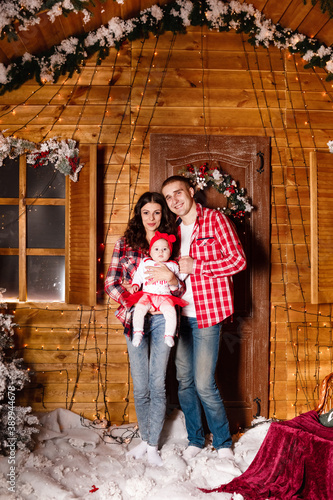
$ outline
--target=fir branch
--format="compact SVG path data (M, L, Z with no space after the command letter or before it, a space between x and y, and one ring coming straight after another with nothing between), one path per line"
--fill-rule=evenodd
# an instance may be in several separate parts
M332 18L333 16L333 0L320 0L320 8L323 13L327 12L330 18ZM311 0L311 2L313 6L317 4L318 2L318 0ZM307 0L303 0L304 4L308 3L307 2Z
M42 11L48 10L47 14L52 23L60 15L67 17L71 12L75 13L84 12L84 17L83 22L87 23L93 14L89 9L89 5L95 6L95 0L72 0L68 1L60 0L38 0L30 4L21 0L2 0L0 7L0 39L7 37L8 42L18 40L16 29L23 30L27 30L31 25L39 24L40 20L39 15ZM105 3L106 0L100 0L101 3Z
M76 145L76 141L72 139L58 141L56 138L53 138L38 144L27 140L18 138L11 136L5 137L0 131L0 169L3 165L4 160L8 157L13 159L27 152L27 164L33 165L34 168L41 167L50 163L59 171L64 175L68 175L72 181L76 182L78 179L78 175L83 166L79 161L79 151Z

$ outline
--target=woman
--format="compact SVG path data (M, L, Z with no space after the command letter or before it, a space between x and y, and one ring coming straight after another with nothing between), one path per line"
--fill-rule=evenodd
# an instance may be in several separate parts
M139 346L135 347L132 343L132 311L128 300L131 294L128 290L132 278L142 259L148 256L150 242L157 229L161 232L177 234L174 218L167 206L163 196L154 192L146 192L139 199L134 210L134 215L128 224L124 236L116 243L105 282L105 290L111 298L121 305L115 313L124 326L134 388L134 397L136 411L142 442L128 453L129 457L140 458L147 454L149 463L160 466L164 464L158 452L158 441L164 423L166 407L165 379L168 360L171 348L164 341L165 320L162 314L147 314L145 321L145 333ZM184 291L184 285L163 263L159 266L147 267L147 278L154 281L165 280L176 290L172 293L180 297Z

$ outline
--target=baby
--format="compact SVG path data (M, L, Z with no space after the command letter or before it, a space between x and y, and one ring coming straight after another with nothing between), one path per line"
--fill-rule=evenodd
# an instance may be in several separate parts
M177 315L174 305L187 306L187 302L172 295L170 291L177 290L178 286L172 286L165 280L156 281L155 284L145 277L146 266L157 266L161 263L165 264L179 279L183 280L186 276L179 273L179 267L177 263L169 260L172 254L172 244L177 240L174 235L156 232L150 243L149 252L151 258L146 258L140 263L132 281L132 289L134 293L129 300L132 304L136 303L133 318L133 338L132 342L134 346L138 347L142 340L144 333L144 318L147 313L152 307L162 313L165 319L165 343L171 348L174 344L174 336L176 331L177 321ZM142 284L142 291L138 291Z

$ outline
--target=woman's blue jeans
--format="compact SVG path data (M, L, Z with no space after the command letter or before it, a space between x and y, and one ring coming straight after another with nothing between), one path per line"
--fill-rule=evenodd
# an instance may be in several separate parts
M144 335L141 343L138 347L134 347L130 339L126 337L130 363L131 373L133 381L135 407L141 438L152 446L158 445L158 441L163 427L166 411L166 397L165 380L168 361L171 349L165 344L164 339L165 321L162 314L152 315L148 314L145 319Z
M215 449L230 448L232 444L232 440L229 428L229 423L221 397L215 381L215 374L218 355L221 323L207 328L198 329L197 318L181 316L179 338L176 353L176 364L177 378L179 383L178 394L181 407L184 413L190 446L204 447L205 438L201 415L203 406L209 428L213 436L213 445Z

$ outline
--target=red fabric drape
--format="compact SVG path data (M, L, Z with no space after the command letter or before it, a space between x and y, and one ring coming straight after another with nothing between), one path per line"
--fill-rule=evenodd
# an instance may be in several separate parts
M201 490L207 493L214 491L242 494L245 500L294 500L298 499L311 500L333 500L333 428L324 427L319 421L316 411L309 411L289 421L272 423L264 440L255 458L247 470L240 476L234 479L229 483L212 490Z

